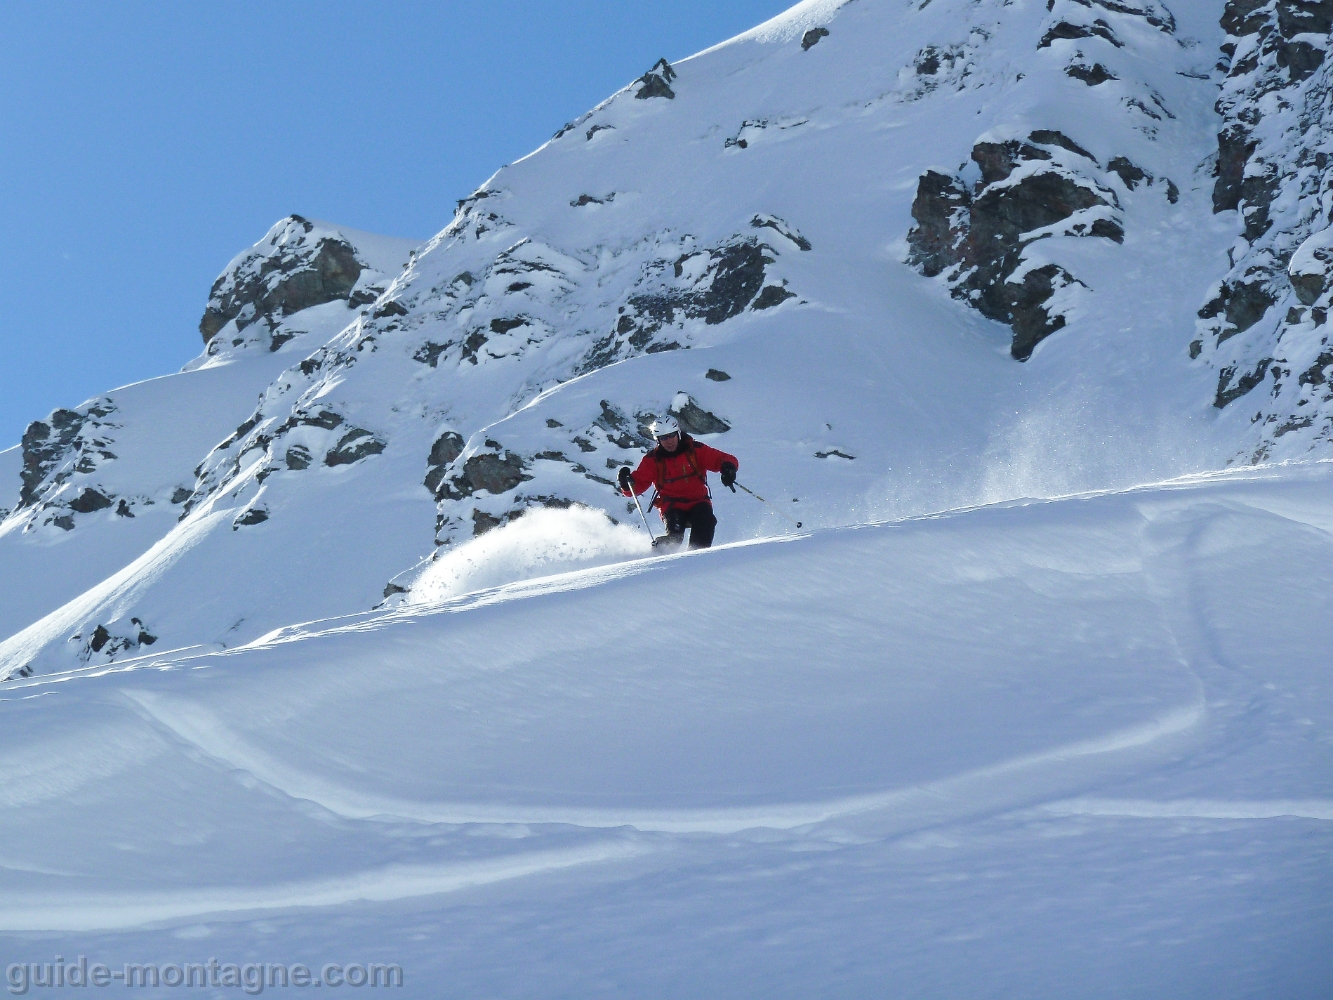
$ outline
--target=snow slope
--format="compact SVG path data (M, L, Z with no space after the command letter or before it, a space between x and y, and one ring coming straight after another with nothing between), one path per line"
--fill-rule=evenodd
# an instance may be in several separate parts
M9 635L76 600L107 591L106 581L136 564L176 528L193 488L198 460L243 421L261 392L316 343L335 335L348 322L348 303L332 300L249 325L243 336L231 320L200 356L178 373L116 389L73 410L62 410L30 426L22 448L4 452L6 480L22 481L27 492L0 523L0 634ZM310 223L313 237L356 241L354 253L367 262L360 285L370 284L403 267L413 244L322 223ZM233 260L231 270L261 254L280 252L302 228L280 223L258 246ZM134 640L143 629L128 620L142 615L124 614L119 632ZM89 647L83 635L72 644L86 656ZM116 643L102 647L114 656Z
M412 996L808 996L813 995L1318 996L1330 986L1328 849L1333 828L1333 692L1327 673L1332 469L1323 465L1198 478L1125 492L1015 503L577 571L416 606L291 627L227 653L154 657L11 683L0 702L7 747L0 773L5 952L25 963L78 952L104 961L390 961L402 964Z
M78 516L61 507L20 511L0 524L0 539L6 571L0 583L0 631L10 634L81 594L129 562L172 529L180 512L171 497L194 480L189 457L207 450L243 416L250 401L286 364L286 359L265 356L238 363L209 366L115 389L90 404L109 411L101 426L88 428L101 434L111 460L103 459L96 468L72 475L65 492L67 501L89 488L126 501L127 514L116 514L116 504ZM61 515L80 521L77 533L65 530L53 522ZM13 449L14 468L7 480L17 483L22 455ZM66 464L70 466L83 455L77 451Z

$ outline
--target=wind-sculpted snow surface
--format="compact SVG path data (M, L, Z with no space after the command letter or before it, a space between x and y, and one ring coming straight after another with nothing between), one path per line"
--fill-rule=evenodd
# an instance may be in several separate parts
M12 963L80 953L113 966L170 953L170 960L379 961L399 963L413 996L863 996L889 984L906 995L1160 996L1317 996L1327 988L1332 791L1327 756L1333 697L1321 653L1331 639L1329 466L1197 479L1117 494L1014 504L563 573L415 606L286 628L229 653L172 653L9 684L0 706L1 939ZM441 597L515 569L507 543L538 512L446 555L478 552L474 577L439 580ZM605 554L607 532L565 511Z

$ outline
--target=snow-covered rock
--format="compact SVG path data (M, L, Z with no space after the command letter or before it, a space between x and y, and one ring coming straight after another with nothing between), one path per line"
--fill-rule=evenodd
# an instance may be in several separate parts
M198 329L213 355L225 346L239 347L255 339L255 333L245 334L247 327L261 322L271 352L304 332L289 328L278 330L288 316L328 303L343 302L351 310L374 302L417 247L414 242L348 230L294 215L278 222L261 241L232 260L214 284Z
M1011 353L1016 360L1027 361L1038 343L1065 326L1096 282L1080 279L1072 264L1084 254L1070 241L1088 237L1124 243L1127 214L1146 228L1156 224L1167 206L1134 204L1128 214L1117 191L1133 191L1142 183L1172 206L1180 199L1177 183L1138 164L1165 160L1155 147L1179 141L1187 127L1171 109L1169 74L1180 66L1186 41L1176 38L1176 20L1163 5L1052 1L1041 20L1015 13L996 29L974 14L967 42L924 46L902 78L910 100L944 91L962 91L985 84L983 55L1003 32L1005 46L1035 49L1009 81L1012 94L975 142L958 171L928 170L918 181L907 260L928 277L944 274L952 294L990 318L1013 326Z
M1301 244L1333 222L1330 101L1333 83L1325 56L1333 23L1333 3L1328 0L1228 0L1221 21L1228 34L1218 69L1226 73L1217 107L1224 120L1218 132L1213 201L1215 213L1235 213L1236 238L1227 255L1228 267L1199 310L1198 332L1189 352L1219 371L1215 405L1239 410L1252 426L1243 436L1241 458L1251 461L1304 455L1326 442L1333 428L1333 406L1324 376L1333 354L1326 350L1328 303L1306 298L1314 288L1305 270L1288 271Z
M948 279L954 296L975 306L986 317L1013 325L1011 353L1016 360L1026 361L1038 343L1065 325L1066 315L1050 301L1060 290L1086 286L1057 263L1041 263L1026 256L1028 245L1055 235L1102 238L1123 244L1125 234L1115 209L1120 202L1109 186L1087 175L1098 166L1094 158L1072 140L1055 130L1035 130L1025 139L984 137L972 148L971 159L982 175L971 187L963 179L928 171L920 180L912 214L918 225L907 235L912 252L908 259L930 278L953 267ZM1122 157L1123 161L1139 180L1147 176Z
M1314 306L1333 285L1333 243L1333 227L1315 232L1304 241L1292 256L1288 266L1288 272L1294 291L1303 305Z

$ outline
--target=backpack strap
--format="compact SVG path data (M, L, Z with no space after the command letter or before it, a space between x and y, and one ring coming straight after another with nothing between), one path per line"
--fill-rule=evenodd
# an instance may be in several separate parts
M687 453L687 457L695 475L706 483L706 474L702 471L698 462L693 441L690 442Z
M701 480L705 487L705 491L710 502L712 501L711 490L708 485L706 475L699 464L695 450L695 443L691 440L688 448L687 457L695 475Z
M666 460L660 455L660 449L654 453L657 469L657 483L659 490L667 484L690 478L699 478L705 487L705 491L710 502L712 498L705 473L700 466L695 450L695 443L691 439L685 450L685 455L689 468L683 475L668 478L666 474Z

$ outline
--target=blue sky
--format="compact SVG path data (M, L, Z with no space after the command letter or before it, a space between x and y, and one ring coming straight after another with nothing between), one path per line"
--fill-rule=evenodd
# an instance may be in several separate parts
M17 442L28 422L122 384L175 371L202 348L197 326L212 282L231 257L260 238L275 220L294 212L376 232L426 239L449 222L455 203L498 168L537 147L566 122L645 71L659 56L680 59L775 15L794 0L583 0L508 0L371 3L323 2L23 3L0 4L0 36L7 40L0 74L0 449Z

